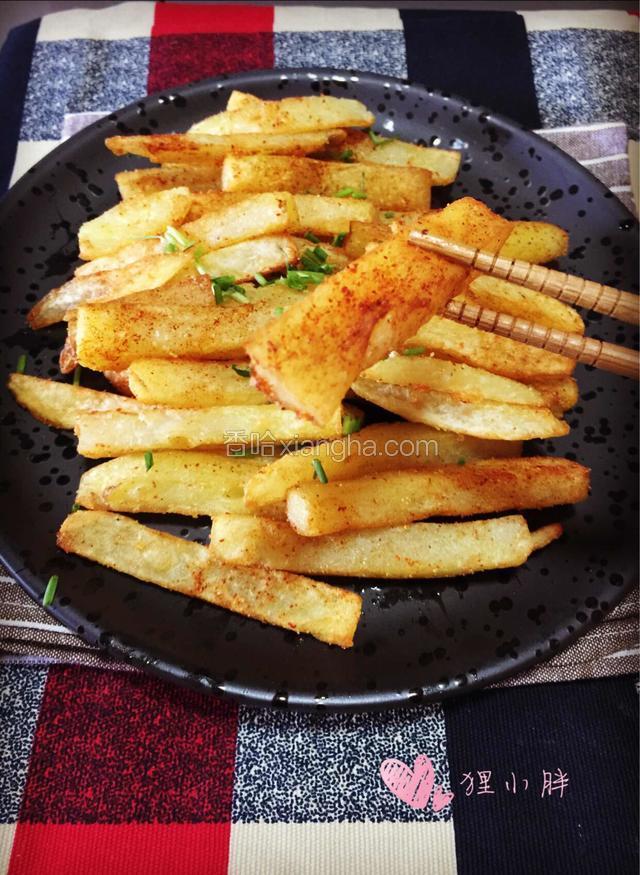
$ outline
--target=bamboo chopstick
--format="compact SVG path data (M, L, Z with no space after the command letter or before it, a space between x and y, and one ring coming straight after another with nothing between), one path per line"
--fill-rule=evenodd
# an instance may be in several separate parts
M409 236L409 242L489 274L542 293L562 301L596 311L630 324L640 325L640 296L578 277L516 259L510 259L482 250L467 246L433 235L412 231Z
M638 352L624 347L595 339L542 326L523 319L477 306L469 303L453 300L446 305L443 316L466 325L479 328L529 345L554 352L588 365L620 375L638 379L640 375L640 356Z

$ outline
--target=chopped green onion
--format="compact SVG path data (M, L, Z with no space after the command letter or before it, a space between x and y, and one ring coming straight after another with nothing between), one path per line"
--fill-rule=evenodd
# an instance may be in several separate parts
M457 460L457 464L460 465L465 465L466 463L466 459L463 457L462 457Z
M327 263L328 254L321 246L315 246L314 249L307 249L300 255L300 260L304 268L309 271L326 274L328 275L334 272L334 267Z
M389 219L395 217L395 212L393 211L385 211L383 214L385 219L386 218Z
M175 243L169 242L164 245L163 249L163 253L168 254L176 253L178 251L178 247Z
M239 376L244 378L248 378L252 375L249 368L244 368L234 364L232 364L232 370Z
M286 277L286 284L291 288L297 291L305 291L308 284L320 284L325 278L325 272L305 270L288 270Z
M24 374L25 372L27 360L27 354L21 354L18 359L16 367L16 373L20 374Z
M220 305L224 303L225 298L231 298L241 303L248 303L249 300L243 288L235 283L235 278L231 276L225 275L224 276L214 277L211 278L211 286L215 298L216 304Z
M415 347L411 347L406 349L402 351L402 354L406 356L416 356L424 354L427 348L420 346Z
M346 238L347 234L343 232L336 234L331 244L335 247L342 247Z
M368 130L368 135L374 146L375 149L393 142L395 138L390 138L382 137L378 135L371 129Z
M254 274L254 279L259 286L263 287L269 284L269 281L265 278L263 274L259 273Z
M229 297L230 297L240 303L248 303L249 300L245 292L239 287L235 287L229 291Z
M185 251L194 246L196 241L190 239L179 230L170 225L168 225L162 238L164 242L164 252L168 252Z
M275 316L280 316L283 314L284 310L285 309L281 306L277 306L279 307L274 308L273 312Z
M81 505L77 503L73 502L71 509L71 513L74 513L80 510L81 510Z
M309 240L311 242L316 244L320 242L319 238L313 233L313 232L309 231L304 234L305 239Z
M345 436L358 432L362 426L362 418L346 413L342 418L342 434Z
M197 272L202 275L208 275L208 272L205 267L201 262L201 258L205 253L205 249L202 245L198 245L193 252L193 256Z
M358 199L365 199L368 197L364 191L354 189L353 187L346 187L337 191L335 195L337 197L350 197Z
M318 479L322 484L327 484L329 481L320 459L313 459L312 464L314 471L314 479Z
M58 575L52 575L49 579L43 597L42 604L45 608L52 604L55 597L59 579Z
M347 163L352 163L354 160L354 152L350 149L346 149L340 153L337 157L338 160Z
M81 377L82 368L80 365L76 365L73 375L73 386L79 386Z
M144 460L146 471L148 471L152 468L154 464L154 459L152 451L146 451L144 455Z

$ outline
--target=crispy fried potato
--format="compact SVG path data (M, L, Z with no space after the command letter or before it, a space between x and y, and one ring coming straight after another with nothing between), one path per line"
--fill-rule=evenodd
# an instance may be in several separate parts
M123 302L130 306L148 307L186 307L195 308L216 306L210 277L203 275L187 275L181 274L178 278L171 281L160 288L136 293L128 296Z
M350 231L345 241L344 248L345 252L350 259L354 259L359 257L365 253L371 244L375 244L387 239L392 236L391 228L387 225L376 221L368 222L352 221Z
M263 299L251 304L227 304L220 306L186 306L140 303L111 302L78 308L75 350L76 359L84 366L101 371L111 369L120 370L129 366L132 361L143 358L192 358L221 360L243 358L246 341L258 329L277 317L275 310L298 302L300 295L283 285L277 284L264 289Z
M103 256L82 264L75 270L74 277L85 277L95 273L99 273L119 269L152 256L162 254L164 250L164 243L159 235L134 241L122 247L111 255Z
M513 221L512 226L512 231L501 249L499 254L504 257L523 260L536 264L542 264L566 256L568 252L569 234L563 229L550 223L533 221Z
M474 278L462 294L462 299L478 306L515 316L548 327L568 332L584 334L584 323L578 312L570 306L543 294L492 276L480 275Z
M405 348L414 349L423 347L428 355L429 351L441 358L483 369L498 375L525 382L557 379L569 376L575 367L575 362L569 358L524 344L489 332L459 324L449 319L433 316L412 338L406 341Z
M191 201L191 194L185 186L130 198L118 204L96 218L84 223L78 233L78 237L81 259L88 260L107 255L112 255L124 246L150 235L162 234L169 225L180 225L187 214Z
M138 292L158 288L168 282L191 261L191 255L186 253L152 255L120 268L77 276L50 292L33 307L26 318L31 328L39 329L63 320L66 313L75 309L82 304L119 299Z
M263 518L230 514L217 515L212 523L211 551L217 558L234 565L256 565L308 574L350 575L356 577L401 578L424 578L449 577L491 569L514 567L523 564L538 545L561 536L561 525L549 526L543 538L533 539L524 517L517 515L460 523L418 523L396 527L343 533L311 538L297 534L287 523Z
M338 274L328 278L275 321L255 334L246 345L258 387L280 403L318 422L326 421L336 409L352 382L363 369L397 347L433 314L441 310L465 276L465 269L432 253L418 249L407 242L408 232L401 232L350 264ZM421 228L481 248L498 249L509 232L510 224L473 199L463 198L436 215L426 217Z
M161 167L154 167L121 172L115 175L115 179L121 198L126 199L139 195L144 195L180 186L185 186L195 193L212 190L220 188L220 176L222 160L218 164L182 166L165 164Z
M279 234L299 228L299 219L293 197L285 192L259 194L247 197L235 203L222 206L218 209L184 225L181 229L189 238L193 238L214 250L251 238Z
M213 190L208 190L204 191L193 191L191 205L185 220L186 224L201 218L206 215L240 202L247 199L247 192L228 192Z
M310 231L317 235L329 237L337 234L349 232L350 228L354 223L373 221L376 214L376 208L367 200L348 198L326 197L320 195L306 194L297 194L293 196L298 211L300 231Z
M226 155L261 153L284 155L305 155L342 142L347 136L342 130L335 130L289 134L248 134L216 135L191 133L187 134L160 134L110 137L105 140L105 144L112 153L119 156L129 154L145 157L158 164L183 165L211 165L222 161Z
M577 403L579 395L578 390L578 385L575 379L568 377L551 380L543 379L531 379L527 381L530 386L540 393L546 406L549 407L556 416L560 416L566 411L572 408Z
M174 407L211 407L221 405L266 404L269 400L250 384L248 377L248 362L241 362L236 365L239 371L247 370L247 377L236 372L231 362L149 359L133 361L128 369L128 382L134 396L143 402Z
M143 402L127 397L108 392L97 391L67 383L62 383L22 374L11 374L7 385L19 404L24 407L38 420L52 426L67 429L74 428L78 415L90 411L100 411L124 409L139 411L144 407Z
M455 179L460 166L462 155L462 151L421 146L395 139L387 138L382 143L375 143L371 137L364 132L354 131L349 134L344 147L352 150L357 161L389 165L410 166L419 167L430 171L433 185L438 186L450 185Z
M282 235L275 235L248 240L215 250L202 256L198 261L211 277L224 276L233 276L237 283L251 280L257 273L268 274L283 270L288 265L294 264L298 257L298 245L293 237Z
M312 462L315 458L320 461L329 480L348 480L381 471L421 467L422 465L456 463L482 458L513 457L521 455L521 445L516 441L489 441L438 430L419 424L398 422L370 426L357 433L311 447L307 447L285 455L256 472L246 484L245 501L249 508L260 508L283 501L289 489L296 485L314 480L316 476Z
M368 127L374 123L374 117L362 103L357 100L324 96L286 98L278 101L264 101L257 98L245 101L238 109L224 112L208 117L190 127L189 133L204 133L217 135L243 133L290 133L304 131L312 131L351 127Z
M78 440L78 453L89 458L105 458L146 450L210 448L228 446L238 448L263 444L332 438L342 434L341 411L337 411L332 420L322 427L301 419L290 411L280 409L274 405L233 405L196 409L174 408L141 405L142 410L118 410L101 413L86 413L76 416L75 430Z
M223 190L233 191L264 192L275 190L330 196L340 196L340 192L350 190L379 208L391 210L416 210L427 211L430 206L431 177L429 171L415 167L381 166L370 164L328 162L305 158L260 155L238 156L229 155L225 158L222 169L221 182Z
M235 458L211 452L191 451L154 451L152 468L147 470L143 453L131 454L102 463L86 471L81 477L75 501L87 509L135 513L175 513L193 517L223 513L246 514L243 497L244 484L264 463L253 457Z
M466 516L530 508L540 508L579 502L587 497L589 485L589 470L574 462L556 458L527 457L502 460L479 460L465 464L413 470L380 473L350 481L327 483L305 483L291 489L287 496L287 514L289 522L299 534L313 537L345 530L394 526L433 516Z
M103 511L79 511L66 518L58 534L58 545L62 550L80 555L137 578L189 596L198 598L248 617L302 633L308 633L322 641L347 648L351 646L361 611L361 599L357 594L294 574L258 568L245 569L235 568L212 560L204 546L146 527L127 517Z
M396 355L377 363L362 373L361 378L365 380L394 385L436 390L445 393L457 394L472 400L479 399L494 400L508 403L535 406L543 406L542 398L534 389L521 383L478 368L426 356L406 356Z
M568 424L558 419L547 407L469 397L463 394L412 386L390 384L359 378L352 386L358 396L411 421L424 423L433 427L476 437L504 441L565 436L569 430Z

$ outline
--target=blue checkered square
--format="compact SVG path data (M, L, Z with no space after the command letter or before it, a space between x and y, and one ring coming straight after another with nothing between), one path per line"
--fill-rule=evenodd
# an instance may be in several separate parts
M321 33L293 32L274 33L274 67L280 68L307 67L311 62L314 67L326 67L383 72L388 75L404 78L407 74L407 68L404 35L403 31L380 30L363 32L337 31L326 31Z

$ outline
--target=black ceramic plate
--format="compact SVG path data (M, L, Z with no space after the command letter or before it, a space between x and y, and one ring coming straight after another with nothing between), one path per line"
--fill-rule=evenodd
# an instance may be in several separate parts
M73 435L39 425L2 390L1 549L3 559L30 594L40 600L49 575L58 573L60 582L52 613L64 624L111 653L165 677L204 690L220 692L248 703L347 709L368 709L439 698L498 680L554 653L601 618L633 584L635 574L636 388L634 382L579 368L581 396L578 407L567 415L573 431L566 439L532 444L529 451L576 458L593 469L592 497L580 506L529 514L533 525L560 519L566 535L518 569L447 581L350 583L364 594L364 612L352 651L345 652L144 584L55 549L55 532L71 507L78 478L89 463L76 456ZM585 170L539 137L476 106L414 84L368 74L328 70L259 72L212 80L141 100L84 130L56 149L16 184L0 206L0 257L5 373L12 372L21 353L28 353L28 373L58 378L57 357L63 335L60 327L35 334L25 330L24 315L37 298L69 277L76 262L75 235L81 223L117 202L114 172L144 163L113 157L102 145L106 135L182 131L197 119L223 109L232 87L268 98L322 93L359 98L376 112L379 126L405 140L464 149L464 159L457 183L440 194L444 201L470 193L511 219L548 219L571 231L571 253L561 266L572 272L626 288L634 288L636 257L636 223L625 207ZM588 333L629 346L634 340L634 330L591 314ZM156 517L146 522L183 536L205 540L209 525Z

